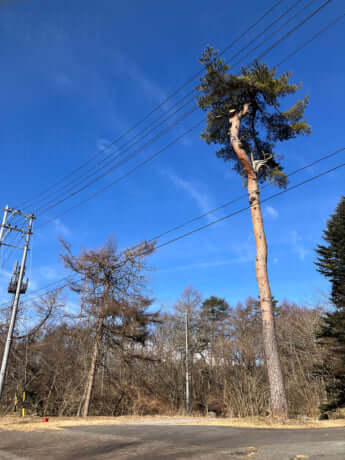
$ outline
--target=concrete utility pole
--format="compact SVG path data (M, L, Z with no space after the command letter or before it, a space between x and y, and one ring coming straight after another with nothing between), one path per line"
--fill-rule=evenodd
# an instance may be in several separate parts
M18 268L18 263L15 264L13 276L9 284L8 292L14 294L10 322L6 342L4 350L0 372L0 400L2 393L6 374L8 359L12 342L13 333L15 325L20 295L25 293L29 282L23 283L25 272L25 267L27 255L29 248L30 238L32 234L32 227L34 218L35 218L33 214L30 215L24 214L17 210L11 209L6 205L0 231L0 246L7 246L22 250L23 252L21 263ZM7 243L2 242L5 228L9 233L13 231L19 232L25 235L25 243L23 248ZM21 228L7 224L7 217L9 213L13 215L17 215L25 218L23 228Z
M188 310L186 310L185 317L185 378L186 392L185 396L186 400L186 412L189 413L190 411L190 404L189 383L189 350L188 329Z

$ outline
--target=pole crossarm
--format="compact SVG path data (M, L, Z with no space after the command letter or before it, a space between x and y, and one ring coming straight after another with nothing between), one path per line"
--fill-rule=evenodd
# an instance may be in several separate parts
M7 207L5 208L3 208L3 210L8 212L14 215L19 215L28 219L33 219L34 221L35 217L34 214L27 214L23 213L19 210Z
M21 233L26 234L30 233L31 235L34 233L30 231L32 230L28 230L22 229L16 226L13 226L6 224L2 226L4 227L3 228L7 229L11 231L16 231Z
M23 249L25 248L21 247L7 243L4 243L0 241L0 246L6 246L17 249L21 250L25 250ZM30 250L29 248L28 250Z

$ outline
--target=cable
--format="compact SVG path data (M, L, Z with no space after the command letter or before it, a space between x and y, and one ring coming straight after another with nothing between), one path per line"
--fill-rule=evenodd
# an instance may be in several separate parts
M300 50L304 48L325 32L331 27L345 17L345 13L339 15L336 19L327 24L325 27L315 34L308 40L305 42L299 47L298 47L280 62L278 65L279 66L286 62L289 59L299 52Z
M214 225L249 209L254 205L249 205L247 206L227 215L217 219L204 225L183 234L159 245L155 247L155 251L170 244L180 240L202 230ZM345 162L337 166L329 169L321 173L292 186L288 187L285 189L270 196L260 200L260 204L282 195L299 187L306 184L311 182L332 172L345 166Z
M258 58L258 60L259 60L277 46L283 41L290 35L303 25L318 13L332 1L333 0L326 0L320 7L315 10L302 21L298 24L281 38L281 39L270 47L265 50Z
M248 193L246 193L241 195L236 198L222 204L204 213L186 221L163 232L155 236L148 240L148 244L149 243L162 238L164 236L182 228L205 217L229 206L243 199L248 197ZM306 169L316 165L320 162L330 158L344 151L345 151L345 147L343 147L306 165L302 167L297 169L286 175L288 178ZM266 183L261 187L261 191L273 184Z
M281 30L294 19L299 15L313 3L317 0L312 0L310 1L300 9L291 17L277 28L267 37L257 45L256 45L254 49L250 50L247 54L238 61L234 63L233 62L233 66L237 65L243 59L247 57L252 52L256 50L260 47L276 34L278 32ZM257 58L260 59L261 57Z
M253 205L248 205L231 213L199 227L160 244L160 245L155 246L155 251L159 249L189 236L200 231L212 226L218 223L226 220L250 209ZM296 189L306 184L316 180L345 166L345 162L311 177L300 182L285 189L275 193L267 197L260 200L261 204L266 202L272 199L282 195L288 192ZM331 153L315 161L310 164L298 169L290 174L291 175L301 171L315 164L324 159L336 154L336 152ZM71 277L66 277L54 282L55 283L65 280L71 280ZM44 294L54 291L59 288L53 289L55 290L45 292ZM145 250L141 252L141 255L145 255ZM338 150L337 152L345 150L345 148ZM131 247L134 248L138 246L138 245ZM66 285L58 287L62 288ZM39 289L42 290L43 288Z
M64 198L53 204L49 207L43 209L40 213L46 212L53 207L55 207L84 190L91 185L101 178L108 174L117 167L117 164L107 171L103 173L99 176L87 184L72 193L71 193ZM73 206L63 213L61 214L63 215L78 206L88 201L94 197L101 193L116 183L123 178L128 176L129 174L133 172L141 166L145 164L153 158L157 156L157 153L148 159L143 162L138 166L134 168L129 172L114 181L109 185L103 188L85 200L83 200L76 205ZM332 0L327 0L327 1L296 26L291 29L284 35L284 39L286 38L294 32L300 27L305 24L306 21L310 19L318 12ZM182 117L167 128L166 128L153 139L154 140L169 130L171 126L175 126L179 121L192 113L198 109L196 107ZM135 151L128 157L131 158L139 152L146 146L152 142L151 140ZM277 44L281 43L282 39L280 38L271 47L267 49L265 53L267 53L273 49ZM166 148L164 148L159 151L159 153L166 150ZM191 130L189 130L183 134L185 135ZM169 146L174 144L176 142L172 142ZM262 52L261 57L265 54ZM184 136L180 136L179 139Z
M321 35L323 33L330 27L340 20L342 16L344 15L340 16L330 23L324 28L319 32L313 36L311 40L309 40L306 42L300 47L290 54L288 58L284 59L279 65L283 62L286 62L287 59L295 54L300 50L306 46L317 37ZM164 235L169 233L174 230L181 228L189 223L190 223L204 216L198 216L198 217L190 220L179 226L177 226L159 235L158 236L158 237L162 237ZM233 202L237 201L238 199L237 200L233 200L215 209L213 212L226 206ZM300 169L293 172L295 173L303 169L305 169L305 167ZM205 216L206 215L212 212L212 209L209 213L205 213ZM321 159L313 163L314 164L319 161L321 161ZM328 155L330 156L336 153L335 151L335 153ZM164 243L165 246L168 243ZM149 158L146 162L150 160ZM201 228L205 228L204 226ZM281 191L280 194L282 193ZM179 239L181 238L180 236ZM54 284L56 283L55 281Z
M148 136L152 132L158 128L179 111L183 109L185 106L194 101L195 88L193 90L183 97L171 108L167 111L169 112L181 102L185 101L189 96L193 96L179 108L162 120L161 116L152 123L159 121L158 125L154 126L147 132L147 127L139 133L134 136L134 139L144 133L144 135L133 143L128 145L128 142L119 148L120 150L116 155L112 152L100 161L100 163L96 164L96 169L91 172L86 178L83 178L76 183L74 179L68 182L67 185L73 185L66 190L66 185L56 191L56 193L62 192L62 195L66 195L64 199L65 200L84 190L103 177L111 172L126 161L127 161L134 156L132 155L120 163L115 165L82 187L74 193L68 194L76 186L86 180L98 174L100 165L104 163L101 169L105 169L122 155ZM268 26L252 40L239 50L235 55L230 58L230 61L246 50L249 46L265 33L301 2L301 0L298 0L281 15ZM172 124L169 128L165 129L159 134L135 151L137 154L146 147L155 141L178 123L178 122ZM35 211L37 213L43 213L50 209L53 205L51 207L48 205L54 203L54 207L57 206L63 202L63 200L55 202L56 198L53 198L42 207ZM279 28L259 45L260 46L268 40L273 35L278 32L281 28ZM301 10L296 14L299 14L308 6L316 0L312 0ZM246 56L258 48L257 46L246 54ZM294 19L295 15L287 21L284 25ZM120 151L123 147L126 147L124 151ZM197 107L196 109L188 114L190 114L197 110ZM47 198L43 198L43 203L48 197Z
M86 177L80 176L78 183L73 179L55 192L59 195L59 192L62 192L62 195L66 195L85 180L91 178L99 173L101 169L104 169L115 161L129 150L147 137L158 128L188 105L195 100L193 96L184 104L165 118L159 118L159 123L148 131L145 127L145 134L134 142L128 145L121 146L117 155L112 152L100 162L106 161L107 162L99 169L99 164L96 164L96 169L89 173ZM163 130L140 147L134 151L138 153L155 141L169 130L178 124L181 120L180 120L164 130ZM127 155L127 158L115 164L111 169L107 170L104 174L105 175L116 169L122 164L128 161L132 157ZM34 212L37 213L44 212L47 207L57 199L55 198L42 205ZM95 182L102 178L102 176L98 176L95 180ZM85 185L87 186L92 185L93 181L92 181ZM50 198L48 195L45 199L42 199L43 202ZM186 115L188 116L194 111L191 111ZM86 175L89 171L88 169L85 173ZM187 118L184 115L182 119ZM110 158L110 162L106 160ZM127 147L123 150L120 150L125 147ZM67 186L71 185L71 187Z
M286 58L278 64L278 66L294 55L299 51L309 44L312 41L323 33L330 27L339 21L344 15L341 15L333 21L326 26L320 31L316 34L310 40L306 41L303 45L298 48ZM284 191L278 193L268 198L269 199L279 195L295 188L311 180L315 180L312 178L308 180L296 185L297 186L290 187ZM312 163L310 166L315 164L323 159L328 158L334 155L339 152L345 150L342 148L337 151L330 154ZM333 168L324 173L322 173L320 177L338 168L344 166L342 165L337 166L339 167ZM304 166L306 167L300 168L292 173L288 174L290 175L294 174L304 169L309 166ZM163 236L165 234L169 233L174 230L171 229L166 232L162 233L159 237ZM225 205L215 209L214 211L226 206L228 204L225 204ZM198 229L200 229L205 228L210 225L208 224L205 226L203 226ZM191 219L194 220L203 217L204 216L198 216L198 218ZM185 235L187 236L192 233L189 232ZM265 199L260 202L263 202L267 200L267 199ZM193 233L198 230L196 228L193 232ZM173 228L175 229L179 227L179 226L175 227ZM177 238L181 240L181 236ZM167 241L164 245L168 245ZM61 281L60 279L59 281L53 282L55 283ZM231 215L228 215L228 216L224 217L227 218ZM205 215L209 214L211 211L209 213L205 213ZM183 226L188 224L184 223ZM221 220L224 220L224 218L221 218ZM249 207L245 208L243 209L249 209L247 208ZM174 241L176 240L175 238ZM171 242L173 241L172 239Z
M190 77L187 81L180 86L147 114L121 135L114 140L107 146L88 160L83 164L61 179L54 184L43 191L36 197L40 197L44 194L49 191L57 185L60 185L65 179L69 179L72 175L79 171L108 149L125 137L139 126L149 119L151 115L157 111L175 96L197 77L203 73L203 68ZM241 34L236 38L220 52L220 55L224 54L228 49L233 47L237 43L262 21L285 0L279 0L271 7L254 23L250 26ZM20 207L25 207L32 202L32 199L24 202Z
M202 124L205 120L200 120L200 121L164 147L157 152L152 155L141 162L121 176L107 185L90 196L74 205L61 213L57 216L42 223L42 226L54 221L58 218L68 213L80 205L84 204L111 187L115 184L119 182L127 177L143 166L151 161L173 145L175 144L182 138L191 132Z
M87 183L78 189L70 193L65 197L54 203L49 206L45 207L41 210L40 214L42 214L64 202L68 199L71 198L92 185L99 180L104 177L115 169L122 164L135 156L139 153L146 147L159 138L163 135L173 127L177 125L180 121L185 119L194 112L198 110L198 107L196 107L191 110L184 114L184 115L157 134L154 138L149 140L142 146L137 149L123 160L113 166L109 169Z

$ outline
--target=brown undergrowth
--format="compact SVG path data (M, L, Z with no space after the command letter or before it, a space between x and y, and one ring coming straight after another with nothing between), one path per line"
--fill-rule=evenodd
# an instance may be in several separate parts
M320 421L308 418L290 419L283 423L269 417L222 418L215 418L184 416L131 416L109 417L50 417L48 422L43 422L43 417L24 417L6 416L0 418L0 430L36 431L47 430L57 430L72 426L95 425L128 425L132 424L145 425L176 425L221 426L251 428L297 429L320 428L345 427L345 418L341 418Z

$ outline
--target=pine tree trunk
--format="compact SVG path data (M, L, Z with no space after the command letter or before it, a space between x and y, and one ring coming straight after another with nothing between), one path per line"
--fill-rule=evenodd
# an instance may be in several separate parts
M230 118L230 128L229 133L233 148L247 173L248 182L247 186L254 234L256 243L256 274L260 298L264 350L270 390L270 395L271 411L273 416L281 418L288 418L287 402L276 337L272 298L269 281L267 267L267 245L260 202L259 187L257 179L257 175L247 154L241 146L239 135L241 118L247 114L250 106L246 104L241 112L237 113Z
M258 183L256 177L248 179L248 190L253 229L256 242L256 274L260 298L260 302L262 321L263 340L266 363L270 388L270 398L272 415L282 418L287 418L287 403L277 344L273 311L273 305L267 269L267 245L262 216Z
M88 416L89 408L91 397L95 376L96 370L96 366L99 350L101 340L103 325L103 313L100 313L97 323L95 334L95 338L92 355L90 367L87 379L85 401L83 407L82 414L83 418Z

